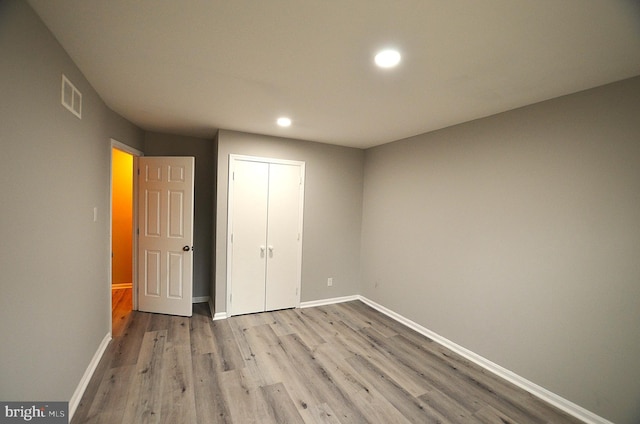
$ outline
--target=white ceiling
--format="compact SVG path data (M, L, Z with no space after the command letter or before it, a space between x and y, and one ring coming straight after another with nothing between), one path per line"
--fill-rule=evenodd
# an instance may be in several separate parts
M281 136L363 148L373 146L556 97L640 74L640 1L631 0L160 0L28 0L107 104L128 120L147 130L211 138L219 128ZM380 70L373 65L373 53L386 46L398 47L404 59L394 70ZM294 125L283 130L274 124L279 115L290 115Z

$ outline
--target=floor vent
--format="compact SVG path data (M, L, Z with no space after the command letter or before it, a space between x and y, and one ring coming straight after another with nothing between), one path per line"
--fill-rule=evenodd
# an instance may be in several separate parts
M62 82L61 103L71 112L76 116L81 119L82 117L82 95L80 91L70 82L64 74L62 76Z

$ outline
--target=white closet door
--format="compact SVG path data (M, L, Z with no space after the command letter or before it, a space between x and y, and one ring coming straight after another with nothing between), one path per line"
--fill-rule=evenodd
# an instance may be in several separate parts
M227 292L227 310L230 315L235 315L294 307L298 306L301 277L302 230L302 217L304 193L304 162L299 162L231 155L230 159L229 192L229 222Z
M231 271L232 287L231 314L236 315L264 311L265 301L265 280L267 248L266 244L269 167L268 163L248 161L235 161L230 181L233 194L232 203L232 262Z
M295 307L297 304L300 275L299 257L301 238L301 189L302 183L301 166L297 164L293 165L270 163L267 235L268 250L267 265L265 310L274 310Z

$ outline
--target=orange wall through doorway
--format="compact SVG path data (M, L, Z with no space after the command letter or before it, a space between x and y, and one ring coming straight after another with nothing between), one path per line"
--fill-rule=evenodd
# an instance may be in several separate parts
M113 148L112 153L112 284L132 284L132 266L133 197L133 156L120 150Z

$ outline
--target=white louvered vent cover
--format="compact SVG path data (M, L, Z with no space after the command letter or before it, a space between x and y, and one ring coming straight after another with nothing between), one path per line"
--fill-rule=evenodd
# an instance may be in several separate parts
M66 107L70 111L79 118L82 119L82 95L80 91L70 82L64 74L62 76L62 86L61 101L62 105Z

